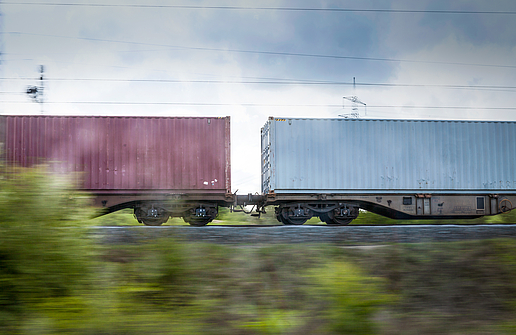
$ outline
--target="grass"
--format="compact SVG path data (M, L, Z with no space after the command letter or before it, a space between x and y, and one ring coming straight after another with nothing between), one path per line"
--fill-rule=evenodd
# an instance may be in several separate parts
M85 275L88 281L61 295L43 295L31 300L18 299L22 304L18 311L11 311L13 319L3 319L2 330L6 333L134 334L141 333L180 334L481 334L510 334L515 327L516 297L516 242L512 240L497 240L450 243L391 245L366 250L324 245L288 245L232 247L198 243L183 243L167 238L136 245L94 247L93 265Z

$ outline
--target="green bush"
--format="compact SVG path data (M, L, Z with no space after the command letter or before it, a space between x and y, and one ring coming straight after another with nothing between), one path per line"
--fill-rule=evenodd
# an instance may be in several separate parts
M135 305L145 305L152 306L162 309L171 309L188 305L192 299L191 272L187 263L187 256L182 244L171 238L163 238L158 240L129 247L125 247L126 258L117 260L119 264L115 280L121 285L116 289L123 294L119 297Z
M320 268L313 269L311 275L318 297L322 297L326 302L325 308L321 314L327 322L327 326L332 333L341 334L372 334L376 332L375 326L373 318L379 311L381 306L392 302L392 297L382 291L383 282L378 278L368 276L359 268L350 263L342 261L330 261Z
M28 312L38 314L50 300L70 297L87 286L91 271L93 248L90 240L85 235L84 219L91 214L85 205L88 201L87 197L74 192L68 180L47 173L44 167L30 169L19 169L0 180L0 331L11 325L23 322Z

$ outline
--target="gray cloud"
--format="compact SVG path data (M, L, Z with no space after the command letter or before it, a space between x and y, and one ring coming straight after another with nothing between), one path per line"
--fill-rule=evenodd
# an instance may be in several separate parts
M516 64L515 16L471 15L404 14L365 12L344 13L324 12L250 11L112 8L49 6L2 6L5 31L30 34L5 34L4 77L30 77L34 80L3 80L1 90L19 93L2 95L1 112L6 113L39 113L39 107L22 94L26 87L36 83L38 65L44 64L47 69L45 112L55 114L136 115L178 115L231 116L234 160L232 166L234 187L245 193L259 190L259 140L260 128L269 115L288 117L335 117L345 111L340 107L342 96L354 94L351 86L300 86L176 83L153 83L89 81L56 81L51 78L96 78L193 80L197 79L236 80L250 77L285 78L350 82L356 76L358 82L401 84L463 84L516 86L516 69L409 62L392 62L230 52L229 49L378 58L387 58L434 62ZM368 105L368 117L408 118L515 119L514 111L451 109L410 109L409 106L452 106L479 107L516 106L515 91L452 90L436 87L359 87L356 92ZM363 1L315 0L241 2L219 0L174 1L178 4L307 7L466 10L516 10L513 0L490 2L475 0L444 1L372 0ZM209 105L124 105L52 104L59 101L185 102L204 103ZM105 3L127 3L129 0L109 0ZM165 0L153 0L152 4L170 4ZM402 106L375 109L375 105ZM223 51L192 50L196 47ZM68 36L72 38L58 38L50 35Z

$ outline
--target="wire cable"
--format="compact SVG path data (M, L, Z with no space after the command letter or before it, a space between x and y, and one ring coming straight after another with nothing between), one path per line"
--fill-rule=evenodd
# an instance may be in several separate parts
M22 32L16 31L4 32L10 35L25 35L47 37L84 40L89 41L114 43L135 45L139 45L165 47L176 49L216 52L229 52L251 54L257 54L275 56L287 56L304 57L330 59L337 59L360 60L371 61L394 62L416 63L425 64L458 65L463 66L491 67L500 68L516 68L516 65L493 64L471 63L455 62L433 61L428 61L404 59L367 57L353 56L329 55L321 54L299 53L268 51L252 50L236 49L230 49L203 47L199 47L172 45L154 43L126 41L108 39L81 37L66 36L60 35Z
M347 8L319 8L297 7L273 7L239 6L206 6L184 5L163 5L141 4L113 4L91 3L68 3L46 2L42 3L38 2L23 2L3 1L3 5L45 6L78 7L115 8L136 8L163 9L167 8L174 9L203 10L225 10L254 11L258 10L263 11L280 11L303 12L327 12L350 13L380 13L403 14L432 14L477 15L516 15L516 11L491 11L481 10L477 11L471 10L437 10L389 9L381 9Z
M416 84L394 83L360 83L314 80L270 78L256 78L256 80L186 80L164 79L133 79L111 78L48 78L47 76L46 81L65 82L69 81L102 82L116 82L139 83L157 83L180 84L224 84L263 85L284 85L288 86L292 85L297 86L307 85L336 86L349 86L378 87L429 88L439 88L469 90L513 91L516 90L516 86L492 85L462 85L440 84ZM0 80L35 80L31 77L5 77Z
M323 107L334 108L342 108L342 105L330 104L277 104L255 103L221 103L199 102L149 102L127 101L45 101L45 105L52 104L56 105L61 104L101 105L164 105L187 106L205 107L232 106L257 107L300 107L319 108ZM367 108L387 108L410 109L445 109L468 110L516 110L516 107L481 107L459 106L433 106L401 105L368 105ZM10 104L21 104L28 103L28 101L3 101L3 103Z

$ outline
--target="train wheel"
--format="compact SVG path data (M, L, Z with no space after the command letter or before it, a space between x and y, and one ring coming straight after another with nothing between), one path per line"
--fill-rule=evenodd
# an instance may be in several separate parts
M308 221L307 219L292 218L288 217L290 218L287 218L285 224L290 225L302 225Z
M333 226L344 226L348 224L352 221L357 218L358 214L358 207L349 208L343 207L345 208L337 208L332 211L319 215L319 218L328 225Z
M290 223L282 216L284 215L280 214L276 216L277 221L278 221L283 224L287 225Z
M344 217L336 217L334 212L328 212L326 213L320 214L319 217L320 218L322 222L324 222L328 225L347 225L352 222L354 218Z
M499 205L499 209L501 213L506 213L511 211L513 207L511 201L507 199L504 199L500 201Z
M185 222L192 226L194 226L199 227L204 226L211 222L214 219L208 218L210 219L204 218L195 218L184 216L183 219Z
M326 221L325 221L327 225L347 225L353 221L353 219L342 219L332 218L334 219L329 219Z
M168 221L168 217L165 219L158 219L150 218L142 219L141 222L142 223L145 225L150 226L159 226L167 222Z
M199 207L186 212L183 216L183 220L187 223L193 226L197 226L198 227L206 225L215 219L218 213L217 209L214 207Z
M308 218L305 216L297 217L293 215L289 215L289 209L287 208L283 208L279 216L282 223L286 225L302 225L308 221Z
M281 208L279 207L275 207L275 216L278 222L282 223L283 224L287 224L283 221L285 221L283 217Z
M167 222L169 218L170 214L166 211L162 209L156 209L153 207L150 209L146 208L146 210L140 207L134 208L134 214L138 222L142 223L148 226L159 226Z

